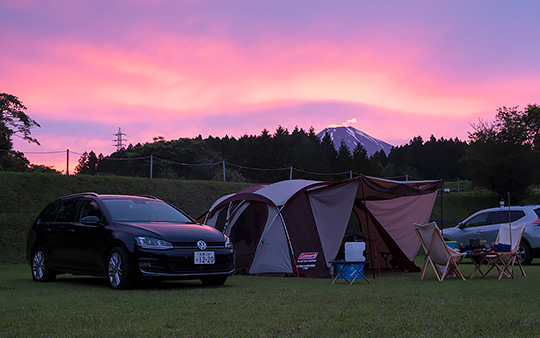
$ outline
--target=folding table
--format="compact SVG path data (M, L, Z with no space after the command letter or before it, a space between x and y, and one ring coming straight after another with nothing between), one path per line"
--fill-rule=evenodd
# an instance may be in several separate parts
M333 267L335 276L332 282L333 285L337 279L341 276L345 281L351 285L355 282L356 279L360 276L369 284L370 284L369 280L365 276L363 272L363 268L369 261L330 261ZM354 272L353 271L354 276L350 282L349 280L351 277L344 276L344 270L349 266L353 268Z
M473 263L475 265L474 269L470 278L473 279L475 274L477 271L481 274L482 278L486 278L486 273L482 272L481 266L483 263L487 263L486 255L487 254L483 251L479 252L471 252L466 254L465 258L469 258Z

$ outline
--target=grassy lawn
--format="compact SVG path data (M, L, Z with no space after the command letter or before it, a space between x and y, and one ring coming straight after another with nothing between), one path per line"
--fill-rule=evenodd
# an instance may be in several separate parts
M270 277L232 276L223 287L203 287L199 281L172 281L149 284L137 289L128 291L114 291L109 289L104 279L61 275L55 283L36 283L30 278L29 266L22 264L0 264L0 337L7 337L139 337L143 336L162 337L224 337L285 336L320 337L353 336L459 336L512 337L537 336L540 328L540 295L537 284L540 280L540 259L526 267L527 277L522 277L518 272L515 280L505 279L498 281L494 274L488 278L463 281L455 279L438 282L430 268L425 281L419 281L419 273L407 273L384 271L380 277L367 270L371 285L359 280L351 286L340 280L331 286L331 279L305 279ZM462 270L468 276L472 272L473 264L462 264Z

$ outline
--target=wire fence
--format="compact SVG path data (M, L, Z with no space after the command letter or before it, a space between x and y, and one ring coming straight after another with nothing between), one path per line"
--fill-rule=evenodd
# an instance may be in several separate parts
M185 163L161 158L150 155L149 156L120 158L104 157L99 161L149 161L149 167L148 178L154 178L154 170L155 162L159 162L174 165L186 167L214 167L221 166L223 181L227 182L227 169L232 169L256 172L265 172L269 173L288 172L288 178L292 179L298 176L307 177L305 176L318 177L334 177L351 178L364 175L362 173L351 170L340 172L315 172L291 166L279 168L260 168L245 166L228 162L224 160L219 162L199 163ZM64 151L31 152L26 152L25 154L66 154L66 175L69 175L69 167L70 155L88 156L87 152L81 153L67 149ZM401 181L418 180L423 180L406 174L405 175L390 177L383 177L386 179ZM0 151L7 152L18 153L17 151L11 150L4 150L0 149ZM455 181L459 182L459 178L452 180L445 181Z

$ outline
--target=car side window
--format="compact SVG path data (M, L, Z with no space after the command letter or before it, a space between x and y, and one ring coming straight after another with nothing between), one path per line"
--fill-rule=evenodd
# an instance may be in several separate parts
M48 205L47 205L37 218L37 223L39 224L41 223L52 222L55 220L56 214L56 210L59 204L59 203L55 202Z
M83 218L89 216L94 216L98 217L102 222L103 220L103 214L96 201L90 200L82 200L80 205L79 212L77 219L77 223L78 221L80 223Z
M76 213L77 209L78 201L77 199L69 199L71 200L67 200L63 201L59 208L57 213L56 222L74 222L75 220Z
M518 220L525 216L525 212L521 210L513 210L509 212L507 211L501 211L491 212L489 218L489 224L499 224L517 221Z
M464 222L464 227L474 227L483 226L487 224L488 213L482 213L474 217L465 223Z

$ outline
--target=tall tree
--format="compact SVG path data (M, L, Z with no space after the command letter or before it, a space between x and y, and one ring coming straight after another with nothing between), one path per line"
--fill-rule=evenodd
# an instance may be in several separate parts
M465 160L469 164L471 180L475 183L498 193L501 198L505 198L509 192L514 201L518 201L527 195L529 187L534 183L538 183L540 146L539 148L540 132L540 108L536 105L528 105L524 111L520 111L517 107L502 107L497 110L497 114L493 122L481 121L477 124L472 125L474 132L469 133L470 149Z
M104 157L100 153L100 160L92 150L90 153L84 152L80 158L78 164L75 169L76 174L80 174L95 175L98 170L99 161Z
M348 171L346 170L351 170L352 158L351 154L344 140L341 140L340 147L338 148L337 155L337 159L336 163L337 165L337 169L341 172Z
M23 112L27 109L16 96L4 93L0 93L0 170L25 170L29 163L22 153L18 152L12 152L13 146L12 137L16 135L29 142L39 144L37 139L30 137L32 127L40 127L38 123Z
M366 150L363 145L359 142L353 151L352 156L353 170L362 174L369 175L379 175L377 166L380 166L379 161L373 157L370 159ZM381 149L382 154L385 156L383 151ZM381 157L381 154L376 155Z
M1 149L6 149L10 150L12 148L3 148L6 147L12 147L11 139L13 135L20 134L21 138L31 143L35 143L39 145L37 139L30 137L32 127L41 127L38 123L25 114L26 107L22 103L16 96L4 93L0 93L0 143Z

